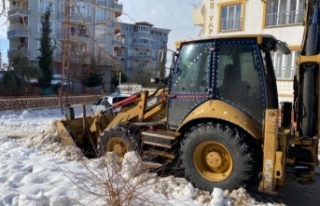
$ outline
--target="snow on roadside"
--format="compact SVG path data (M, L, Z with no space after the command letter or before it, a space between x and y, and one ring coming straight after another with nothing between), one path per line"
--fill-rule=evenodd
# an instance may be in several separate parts
M222 205L264 205L257 202L249 196L243 188L230 192L214 188L213 193L198 190L183 178L176 178L172 176L162 178L152 173L140 173L140 167L141 161L138 155L132 152L126 154L122 165L117 164L117 157L112 153L108 153L106 157L100 159L90 160L83 158L79 150L73 147L64 147L58 142L57 135L54 129L53 122L62 118L60 109L46 109L42 110L27 110L15 112L10 111L0 112L0 199L0 206L6 205L102 205L116 200L109 198L102 194L110 194L110 188L119 192L120 200L131 205L199 205L215 206ZM79 109L75 109L76 115L81 113ZM96 196L88 195L95 192ZM86 192L79 187L85 188Z

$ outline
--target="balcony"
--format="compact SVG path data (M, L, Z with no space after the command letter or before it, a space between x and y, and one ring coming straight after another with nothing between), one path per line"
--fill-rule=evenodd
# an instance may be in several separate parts
M145 49L149 50L152 49L152 45L150 44L145 44L137 43L133 43L133 47L137 49Z
M73 41L90 42L90 37L87 31L82 29L78 29L70 28L69 35L70 40ZM57 39L62 40L64 39L64 34L63 29L59 29L57 33Z
M204 23L204 18L201 12L201 9L197 8L195 8L193 12L193 24L195 25L202 26Z
M122 13L123 7L123 5L117 1L114 2L114 7L115 17L119 17Z
M305 14L304 10L298 10L294 11L287 11L276 13L267 14L266 17L266 27L270 27L279 26L289 25L302 24L303 22L304 12Z
M27 25L22 24L18 23L14 24L11 24L8 28L7 34L7 38L10 39L22 37L28 37L28 30Z
M90 59L89 55L88 55L85 53L79 54L70 52L72 53L70 53L69 62L71 63L88 64L90 63ZM57 53L55 56L55 60L58 62L62 62L63 58L61 57L63 57L62 53Z
M97 42L100 43L105 43L106 41L106 35L104 34L101 35L97 36L93 39Z
M96 3L98 6L107 6L108 0L97 0Z
M122 66L124 66L124 57L121 57L117 56L116 59L116 64L118 64Z
M8 56L8 58L10 58L16 55L21 54L23 56L29 57L30 56L30 52L28 50L24 49L21 50L17 49L13 49L9 50L7 54Z
M79 14L75 13L71 13L70 16L70 22L78 22L83 23L84 20L85 23L93 23L93 19L92 16L84 16L83 14L82 19ZM59 12L58 16L58 20L63 21L65 21L65 14L63 12ZM83 17L83 21L82 20Z
M124 47L124 45L121 39L114 39L113 41L113 45L116 47Z
M134 60L147 61L151 61L151 55L132 55L132 59Z
M15 16L15 15L19 17L24 16L28 16L29 12L28 8L22 8L20 9L19 7L16 7L12 8L12 9L8 11L8 17Z

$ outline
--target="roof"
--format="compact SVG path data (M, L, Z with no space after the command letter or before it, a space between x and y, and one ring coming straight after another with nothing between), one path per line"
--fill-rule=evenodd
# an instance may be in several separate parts
M258 43L262 43L262 39L265 38L272 38L276 40L276 38L275 37L271 35L257 34L244 34L242 35L223 35L219 36L203 37L199 37L197 38L184 40L178 41L175 42L176 49L179 50L181 46L181 44L187 42L191 42L201 40L208 40L219 39L236 38L256 38L258 42Z
M154 25L150 23L143 21L145 22L137 22L134 24L139 25L143 25L153 27Z

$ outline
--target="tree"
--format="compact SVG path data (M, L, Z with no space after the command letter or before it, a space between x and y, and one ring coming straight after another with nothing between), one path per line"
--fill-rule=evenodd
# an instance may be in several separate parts
M100 73L100 70L98 65L97 65L94 57L92 57L89 69L85 70L82 74L82 85L86 87L91 87L89 88L100 86L103 84L103 74Z
M145 68L143 69L137 69L133 70L132 75L130 77L129 82L133 83L137 83L143 86L144 87L152 87L156 86L152 83L151 82L151 78L155 77L156 76L153 71L149 68Z
M111 84L115 89L119 84L119 80L120 74L121 72L121 83L125 83L128 82L128 76L124 73L126 72L123 72L119 65L115 65L119 67L115 70L118 71L112 76L111 80Z
M27 57L23 56L21 53L17 53L17 54L10 58L9 59L9 64L6 66L4 74L2 79L0 83L1 85L8 94L17 93L21 88L25 88L31 79L37 79L41 77L41 70L36 66L31 65L31 64Z
M41 21L41 26L42 24L41 32L41 36L39 40L40 41L40 45L39 52L40 50L40 55L38 58L38 65L42 72L42 76L39 81L40 87L45 88L50 87L53 76L53 52L55 48L51 43L50 32L51 34L50 23L50 15L51 15L49 10L47 10L43 16L42 14Z

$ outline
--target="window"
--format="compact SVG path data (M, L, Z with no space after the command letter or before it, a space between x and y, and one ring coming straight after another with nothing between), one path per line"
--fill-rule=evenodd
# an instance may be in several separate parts
M96 19L99 20L106 20L106 11L102 9L96 8L96 14L95 12L96 16Z
M128 50L128 56L132 56L133 54L133 50L134 49L130 48Z
M53 2L48 0L40 0L39 3L39 12L45 13L49 8L49 11L52 13L54 13L54 9Z
M214 88L214 93L216 97L222 100L239 108L261 123L263 118L263 110L265 107L264 99L265 93L262 86L261 80L263 79L262 74L262 69L260 66L260 60L258 55L255 54L259 53L258 47L254 46L255 42L254 40L242 41L244 40L222 40L217 42L218 53L216 62L217 62L216 86Z
M132 38L130 37L127 38L127 42L130 46L132 43Z
M157 58L158 53L156 52L158 51L152 51L152 58Z
M147 39L140 39L139 37L138 42L140 44L149 44L149 40Z
M54 33L54 22L52 21L50 21L50 27L51 33ZM42 26L41 19L40 21L39 19L38 26L38 32L40 32L41 34Z
M301 51L292 51L291 54L287 55L285 55L279 52L273 52L271 53L273 60L276 78L279 79L288 79L293 80L294 75L295 73L296 65L295 61L298 56L300 52Z
M148 39L138 38L134 38L133 41L133 43L142 44L149 45L149 40Z
M101 27L96 27L95 29L95 33L96 37L103 37L105 34L105 28Z
M245 14L245 8L246 2L249 0L235 0L231 1L227 1L220 3L218 3L218 15L219 19L217 29L218 27L218 32L224 32L235 31L244 30ZM212 29L213 25L212 26L213 22L209 22L209 26L208 24L209 29Z
M130 68L132 67L132 60L127 60L127 67Z
M157 49L158 47L158 41L156 40L151 40L151 44L153 49Z
M292 24L302 24L303 22L304 10L304 4L305 0L269 0L267 3L265 22L266 27L278 26Z
M139 69L142 69L146 68L147 64L146 62L139 62L138 61L137 66Z
M220 31L236 30L240 30L241 26L241 4L236 4L238 5L234 5L226 6L222 7L222 12L220 26Z
M124 26L124 31L129 32L129 31L133 31L133 27L128 25Z
M212 47L212 43L208 42L206 43L198 43L194 44L192 43L184 45L181 50L175 69L173 76L173 81L171 87L171 91L174 93L181 93L185 94L198 93L205 93L209 82L209 77L208 73L209 71L208 67L209 65L210 51L211 50L207 49Z
M80 12L83 16L91 16L91 5L83 2L78 2L77 4L79 8Z
M150 31L150 27L146 26L138 26L138 31L140 32L144 32L149 33Z
M75 7L75 5L71 4L70 5L70 15L73 15L77 13L77 11ZM63 13L65 12L65 5L66 4L62 3L61 2L59 11Z

